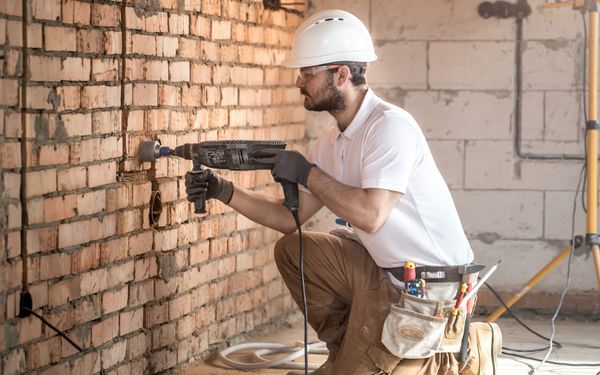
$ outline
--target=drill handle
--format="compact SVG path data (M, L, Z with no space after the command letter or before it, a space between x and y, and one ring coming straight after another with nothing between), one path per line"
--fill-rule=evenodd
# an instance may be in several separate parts
M199 197L195 200L194 205L195 208L194 213L197 214L206 214L206 191L203 191ZM207 170L202 170L202 165L194 160L193 163L193 168L191 173L198 174L205 179Z
M284 196L284 206L288 208L292 213L296 213L299 208L299 193L298 184L287 180L279 179L277 181L281 183L283 188Z

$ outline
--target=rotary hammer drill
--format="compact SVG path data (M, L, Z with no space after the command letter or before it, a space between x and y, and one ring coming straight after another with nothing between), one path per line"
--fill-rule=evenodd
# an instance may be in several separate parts
M176 156L193 162L193 168L191 173L197 173L205 176L206 172L202 167L233 170L267 170L272 169L273 165L255 162L251 159L252 154L258 151L270 148L283 149L287 146L284 141L230 140L228 141L209 141L197 143L188 143L174 148L162 147L158 141L148 141L140 143L139 156L141 161L148 162L156 162L160 157L171 156ZM284 193L284 205L295 215L299 206L298 184L283 180L278 180L282 185ZM206 196L205 194L194 202L195 208L195 213L200 214L205 213Z

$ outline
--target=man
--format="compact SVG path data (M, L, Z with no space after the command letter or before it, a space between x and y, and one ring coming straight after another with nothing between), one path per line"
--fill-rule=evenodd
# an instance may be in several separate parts
M447 186L438 170L419 126L407 112L378 98L367 86L365 73L368 63L376 60L371 37L362 22L349 13L337 9L315 13L296 30L292 54L282 63L287 67L300 69L296 84L304 98L304 106L311 111L328 111L338 124L320 136L311 148L309 161L297 151L271 150L269 156L257 155L257 161L274 163L273 176L301 184L299 215L302 224L324 205L351 225L354 234L348 232L341 236L322 233L304 233L305 272L309 322L328 347L330 354L326 363L312 374L441 374L458 372L458 363L454 353L437 353L421 359L402 359L390 353L389 345L382 345L382 330L391 305L399 302L404 284L398 268L410 261L423 266L440 266L430 274L442 275L439 280L427 280L428 298L455 300L459 284L456 280L447 280L443 275L455 272L458 266L472 262L473 255ZM198 193L206 191L207 197L219 199L250 219L286 234L275 246L275 260L284 280L297 304L302 307L298 256L299 250L295 221L281 199L269 197L236 186L212 173L206 182L186 175L188 198L193 202Z

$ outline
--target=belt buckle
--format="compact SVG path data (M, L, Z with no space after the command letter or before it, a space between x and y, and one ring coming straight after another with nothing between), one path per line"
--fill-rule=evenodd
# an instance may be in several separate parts
M446 272L444 271L437 271L433 272L423 271L421 273L421 278L426 279L442 279L446 278Z

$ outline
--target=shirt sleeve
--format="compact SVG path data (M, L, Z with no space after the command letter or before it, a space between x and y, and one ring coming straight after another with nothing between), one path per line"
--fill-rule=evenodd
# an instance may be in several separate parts
M422 152L419 134L407 119L392 115L384 114L373 127L367 136L363 152L361 171L361 188L377 188L406 193L408 183Z

